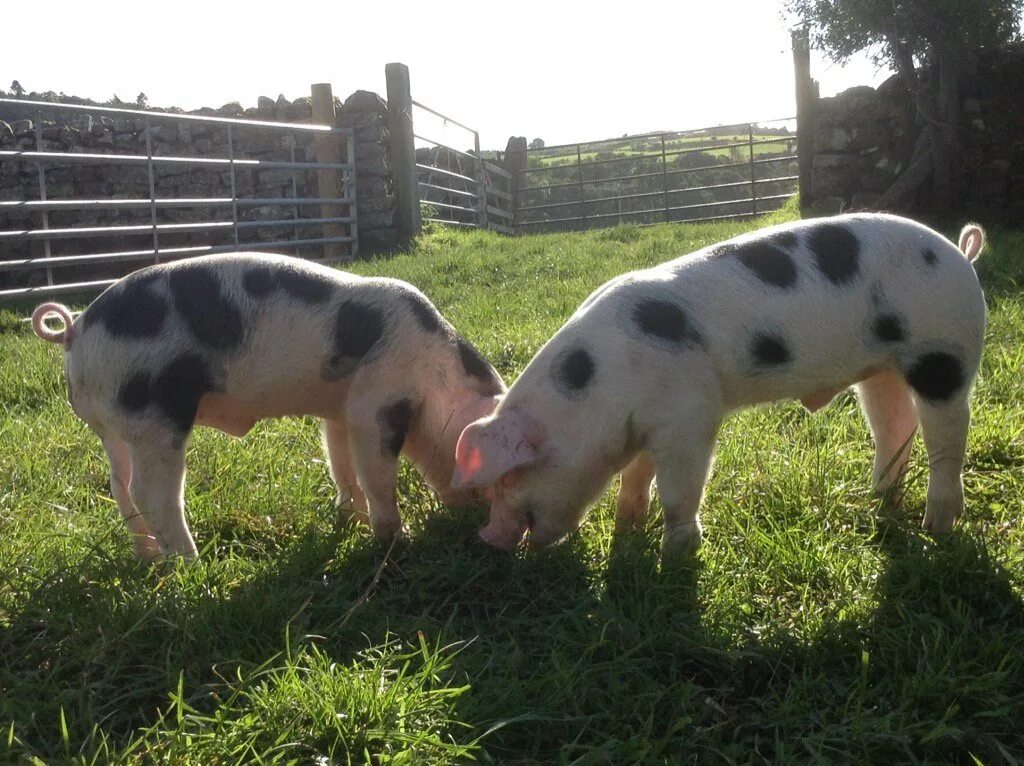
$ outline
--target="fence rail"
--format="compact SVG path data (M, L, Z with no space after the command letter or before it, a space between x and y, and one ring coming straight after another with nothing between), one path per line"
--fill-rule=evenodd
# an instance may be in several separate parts
M708 220L752 216L768 212L797 191L796 133L791 131L792 118L676 132L653 133L589 142L527 149L527 167L520 169L522 204L516 208L516 230L561 229L645 218L643 222ZM631 163L633 173L615 169Z
M38 180L38 199L25 199L23 187L11 187L19 197L5 200L0 188L0 301L94 291L117 280L88 278L93 275L108 277L112 268L134 261L154 262L243 249L298 251L346 245L349 256L357 253L358 239L353 130L325 125L249 120L86 105L58 104L17 99L0 99L0 112L5 105L35 108L36 118L31 131L19 133L17 148L0 150L0 167L23 179L33 166ZM85 143L72 149L44 136L43 114L65 120L81 115L119 118L106 124L113 137L115 128L125 127L145 153L89 151ZM138 167L144 175L131 178L136 194L120 199L99 195L52 199L56 192L66 195L69 184L50 182L57 172L66 175L91 164L113 166L121 174ZM212 138L209 153L171 154L154 150L166 122L202 127L224 145L215 152ZM205 174L201 184L227 186L228 196L167 196L162 182L166 177L162 168ZM56 215L71 212L107 211L113 214L133 214L135 218L84 226L53 226ZM300 193L300 189L316 190L325 173L340 175L340 194ZM275 143L259 147L262 154L279 155L272 159L244 156L258 135ZM259 194L264 173L280 174L267 181L279 194ZM174 213L189 219L181 222L163 220L161 215ZM304 158L297 158L298 139L306 141ZM67 279L57 279L57 269L76 271ZM181 241L182 235L202 235L205 241ZM85 242L106 239L106 246L86 247ZM290 229L290 234L273 236L272 231ZM144 248L137 245L140 236L149 241ZM140 222L138 211L150 211ZM256 230L256 239L245 235Z
M510 234L514 233L513 227L511 174L501 167L484 159L481 154L479 134L477 130L413 99L412 106L442 121L445 127L454 126L472 136L473 149L468 152L414 130L413 137L424 145L417 149L416 172L420 206L425 209L424 221L474 228L487 228Z

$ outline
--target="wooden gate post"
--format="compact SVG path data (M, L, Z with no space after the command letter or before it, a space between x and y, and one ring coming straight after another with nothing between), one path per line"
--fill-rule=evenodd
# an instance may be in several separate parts
M816 124L816 112L817 86L810 74L809 35L806 26L791 31L792 49L794 65L796 102L799 204L803 212L811 202L811 189L813 169L814 139Z
M400 63L388 63L385 68L388 109L389 148L396 200L396 211L395 222L399 243L404 246L420 233L421 225L418 184L413 129L411 87L408 67Z
M332 87L330 83L318 83L311 86L312 115L314 124L327 125L335 128L335 108ZM341 140L338 135L326 133L316 133L314 141L317 163L342 163ZM317 174L318 182L318 193L321 198L340 199L343 195L341 175L338 170L319 170ZM327 259L346 259L346 253L342 242L329 242L323 244L323 257ZM343 225L335 223L323 224L323 233L326 238L344 237L346 233ZM339 205L323 203L321 207L321 218L340 217Z
M527 169L527 142L525 137L518 137L512 136L508 140L505 152L505 169L510 173L511 213L512 218L511 226L516 233L520 233L521 217L520 209L523 205L524 195L523 189L526 185L526 175L523 171Z

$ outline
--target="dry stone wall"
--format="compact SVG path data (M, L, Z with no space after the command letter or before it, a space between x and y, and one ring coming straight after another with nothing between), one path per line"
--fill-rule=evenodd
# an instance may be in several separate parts
M144 118L49 111L32 107L0 105L0 150L144 155L150 141L154 156L229 157L226 126L211 123L151 121L148 129ZM373 253L394 246L394 200L387 149L386 103L373 93L358 91L337 106L337 125L354 129L360 254ZM150 195L147 164L79 164L56 162L46 165L47 199L148 199ZM154 185L157 198L210 198L231 196L231 173L224 168L158 164L154 165ZM235 158L281 161L316 161L312 134L299 132L289 135L236 125L231 130ZM239 198L318 197L316 172L236 167L234 183ZM310 98L289 101L282 96L275 100L261 96L257 108L244 109L237 103L195 112L202 115L286 122L308 122L311 118ZM152 213L148 207L112 210L56 210L48 213L48 228L149 225ZM0 201L38 200L40 195L38 169L34 161L0 161ZM53 242L51 254L58 255L151 248L153 236L148 232L130 236L78 237ZM199 206L158 209L158 224L232 221L232 206ZM255 222L321 216L320 207L286 205L238 206L238 220ZM253 249L277 240L319 236L319 227L255 226L241 230L240 240ZM227 226L216 230L160 234L161 248L233 243L233 231ZM65 268L61 280L114 278L140 266L143 261L115 265ZM43 220L39 211L0 209L0 231L39 228ZM0 259L15 259L42 255L41 242L0 243ZM0 288L41 284L46 272L0 272ZM303 255L316 255L315 250L302 250Z
M919 132L914 122L910 95L895 76L877 88L855 87L833 97L818 99L815 105L814 153L811 185L805 201L811 213L827 214L841 210L871 210L881 195L906 168ZM1024 99L1020 99L1020 83L1024 81L1024 47L1013 46L986 54L965 84L960 131L961 146L955 176L958 213L988 222L1018 222L1024 214ZM931 212L929 191L926 185L902 212L926 216Z

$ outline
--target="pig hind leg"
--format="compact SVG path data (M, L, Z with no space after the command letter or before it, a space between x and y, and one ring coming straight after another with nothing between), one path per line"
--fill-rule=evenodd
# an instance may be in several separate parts
M348 429L344 420L322 420L322 439L324 450L328 459L330 474L338 490L338 508L349 514L359 523L368 523L367 499L358 483L352 461Z
M103 439L103 444L110 463L111 473L110 484L112 494L123 518L132 535L136 556L142 561L152 561L159 558L160 550L154 535L140 512L133 503L129 489L132 478L132 460L127 443L116 435L108 434Z
M198 554L185 518L183 493L185 473L185 441L176 435L162 433L155 435L149 432L144 439L128 443L133 473L130 482L130 495L156 539L162 553L169 556L177 555L191 560Z
M962 514L964 502L962 475L970 416L966 385L963 394L943 403L930 402L918 396L917 402L923 437L928 454L929 470L926 510L922 526L930 532L940 534L950 531L956 518Z
M873 472L873 482L876 493L885 494L896 486L905 472L910 455L912 442L917 423L917 415L909 387L901 376L891 371L882 371L860 382L856 386L861 405L873 437L876 449Z
M651 486L656 472L656 467L653 458L649 452L642 452L635 456L622 472L620 488L618 493L617 502L616 531L623 532L642 529L649 510Z

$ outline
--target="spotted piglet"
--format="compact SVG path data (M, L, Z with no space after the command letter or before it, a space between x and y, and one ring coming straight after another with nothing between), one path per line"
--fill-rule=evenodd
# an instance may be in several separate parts
M780 225L730 240L650 269L622 275L596 290L533 359L493 414L469 426L459 439L454 487L494 486L490 520L481 537L497 547L512 548L530 528L532 544L550 544L579 525L586 507L621 470L617 526L638 526L647 514L651 483L655 475L664 512L663 552L689 550L700 543L699 509L720 422L731 410L784 398L798 398L813 412L854 384L876 444L874 479L877 490L887 491L904 471L914 430L920 424L930 461L925 526L934 533L948 532L963 508L962 470L969 419L969 394L981 354L987 308L972 263L983 247L984 233L974 224L963 229L958 247L923 225L891 215L859 214Z
M402 528L396 500L397 460L401 452L413 461L444 502L460 503L473 495L450 487L456 440L465 425L491 412L505 385L487 361L445 321L428 299L411 285L392 279L364 278L294 258L250 253L204 257L142 269L114 284L73 321L65 306L49 302L35 309L32 326L40 337L63 345L69 398L74 411L100 436L111 465L111 490L134 539L137 555L148 560L163 555L195 556L196 548L184 515L185 444L194 425L207 425L241 437L260 419L292 415L313 415L322 418L323 441L340 498L382 538ZM53 313L63 320L63 328L51 329L45 321Z

